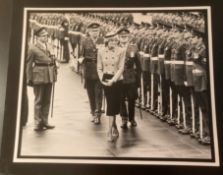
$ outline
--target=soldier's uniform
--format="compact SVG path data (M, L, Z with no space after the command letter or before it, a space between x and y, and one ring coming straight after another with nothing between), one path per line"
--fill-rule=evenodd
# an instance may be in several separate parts
M195 95L195 99L196 105L199 110L198 112L199 114L199 122L200 126L199 130L200 134L200 142L204 144L210 144L210 129L209 131L210 125L210 113L208 101L207 80L207 57L206 48L203 42L201 42L197 44L193 54L193 56L195 64L195 68L193 71L193 79Z
M83 64L84 74L85 86L89 99L91 111L92 117L93 115L93 121L97 124L101 123L100 122L101 113L102 101L102 85L99 79L97 72L97 55L98 51L97 46L97 40L94 44L94 41L89 37L91 36L88 36L84 39L83 39L80 45L80 57L84 57ZM99 24L95 23L93 23L88 26L90 28L99 28Z
M61 51L60 61L64 63L68 63L70 59L69 44L68 46L69 42L69 24L67 20L64 20L62 23L60 28L59 29L59 37L60 41Z
M51 100L51 93L53 85L56 82L57 74L56 66L51 54L46 45L42 44L44 43L37 42L36 44L31 46L28 51L28 55L26 61L26 76L27 84L34 87L33 88L35 97L34 120L35 118L35 130L41 130L44 128L51 129L55 127L50 125L48 123L48 118ZM37 36L47 35L49 33L47 33L45 28L41 28L35 32Z
M123 47L127 47L126 50L125 63L123 75L123 84L121 102L121 110L120 114L122 118L123 123L121 127L124 129L127 128L127 121L131 121L131 126L136 126L137 124L135 120L135 100L138 98L137 89L139 85L139 79L141 70L139 60L137 57L138 53L137 55L138 50L137 45L133 44L127 44L129 45ZM126 29L120 29L117 33L119 34L128 33L130 32ZM126 104L126 100L127 102L129 104ZM120 47L122 47L121 44Z
M158 36L154 38L154 41L152 41L150 51L151 58L150 59L150 64L151 82L151 112L156 115L157 115L158 93L158 85L159 77L157 73L158 63L158 48L161 41L161 40Z
M175 37L171 47L171 52L170 69L170 80L171 80L170 84L171 92L170 96L171 100L170 109L171 120L168 121L169 124L172 125L176 124L177 110L177 90L174 80L175 82L175 65L174 63L175 59L176 49L178 45L177 40L176 42L176 38Z
M150 58L149 51L148 47L149 47L150 38L142 38L139 44L139 58L141 66L142 71L141 84L141 98L140 107L144 109L144 108L149 109L150 105L149 106L150 94L150 71L149 73L150 67Z
M185 82L184 87L185 85L184 92L184 99L185 111L184 128L178 131L183 134L188 134L191 132L192 124L192 119L194 111L193 85L193 77L192 73L193 67L194 62L193 64L192 52L194 48L194 46L191 42L191 37L190 33L186 32L184 33L184 37L186 41L185 60Z
M165 118L164 117L167 111L168 107L168 97L167 99L169 93L168 88L166 88L168 82L166 80L165 82L165 77L164 60L165 46L167 42L165 37L166 36L162 35L162 41L161 43L158 47L158 64L157 73L159 76L159 85L158 83L159 91L159 111L158 111L160 116L159 116L161 120L165 120ZM166 101L163 100L165 99Z
M184 40L182 37L182 32L179 36L178 44L177 44L174 56L174 83L176 87L177 93L177 125L175 125L179 128L181 128L183 127L181 121L182 123L184 112L184 104L185 88L184 84L185 78L185 68L184 66L185 62L186 47L184 41Z
M172 36L169 36L169 37L166 42L164 48L164 64L165 80L164 79L165 84L163 90L164 95L163 96L163 103L166 105L164 106L163 107L163 111L166 116L167 122L171 123L173 118L172 111L172 97L171 80L171 55L172 47L174 43Z
M190 42L190 35L186 30L183 34L183 38L184 36L182 43L184 43L183 57L184 59L184 86L182 87L183 91L183 96L181 100L181 104L183 119L183 128L179 130L180 133L185 134L189 134L191 130L190 131L191 125L191 120L192 112L191 101L192 95L191 97L192 90L191 92L193 84L192 83L192 73L193 63L191 57L190 51L192 48L192 46Z

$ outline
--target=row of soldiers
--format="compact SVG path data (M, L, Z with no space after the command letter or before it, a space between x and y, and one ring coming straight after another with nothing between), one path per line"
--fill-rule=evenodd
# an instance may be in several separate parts
M169 25L178 25L182 27L183 27L186 25L189 27L191 27L196 30L204 33L205 31L205 16L203 13L195 12L180 12L176 13L157 13L153 14L152 22L154 23L161 22L164 24Z
M209 110L207 84L207 50L203 35L199 32L193 33L178 27L168 29L158 24L157 27L148 29L146 34L141 35L138 40L139 56L142 68L141 85L141 98L138 106L149 111L164 121L167 121L170 125L174 125L178 128L180 133L185 134L191 134L191 136L198 138L201 143L208 144L210 143L210 114Z
M210 144L210 122L209 97L207 85L207 80L208 60L206 44L204 40L206 38L205 34L192 28L183 28L184 25L170 25L157 19L157 15L154 15L153 22L157 21L155 25L144 25L143 27L132 24L129 28L132 34L131 43L137 45L138 51L138 58L141 64L142 71L140 80L139 98L137 106L150 112L162 120L177 127L182 134L190 134L204 144ZM62 22L60 27L56 26L38 23L34 19L30 22L32 30L37 25L43 25L48 26L49 32L53 42L57 41L55 52L60 55L61 60L69 61L71 55L75 58L79 58L79 48L82 39L87 35L84 31L77 27L70 27L69 20L65 19ZM114 23L108 23L100 17L93 15L73 14L71 19L82 21L75 24L78 25L86 26L93 20L102 25L102 36L104 31L114 30L120 27Z

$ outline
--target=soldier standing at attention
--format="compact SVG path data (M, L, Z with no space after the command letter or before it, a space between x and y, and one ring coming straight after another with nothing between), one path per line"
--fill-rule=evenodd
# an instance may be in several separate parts
M97 65L98 43L99 36L100 30L100 25L97 23L91 23L88 27L88 35L82 42L81 40L80 49L80 59L83 65L84 72L85 88L86 88L90 104L91 112L93 119L92 117L92 121L96 124L100 124L101 111L102 103L102 85L99 79L99 77L97 71Z
M61 54L61 62L66 63L68 63L70 59L69 44L68 46L69 40L69 33L68 35L69 29L69 23L67 19L64 19L62 22L60 29L59 27L60 33L60 43L62 47Z
M122 123L121 127L124 129L128 128L127 124L128 120L130 122L132 127L136 127L137 125L136 121L135 120L135 99L136 101L138 95L137 93L137 89L139 85L139 80L141 69L140 63L138 57L137 59L138 53L137 55L138 50L137 45L129 43L129 36L130 32L129 30L125 28L121 28L117 33L119 37L120 45L121 48L125 48L126 49L125 62L123 76L123 84L121 102L121 112L120 114L122 118ZM127 99L127 103L126 105L126 101Z
M26 77L27 83L28 85L33 87L35 98L35 103L34 101L35 107L34 112L35 126L34 130L36 131L40 131L44 129L53 129L55 126L50 125L48 122L48 118L51 100L51 92L53 87L53 83L56 83L57 73L55 62L55 60L51 52L49 45L47 44L48 38L48 33L46 29L47 28L42 27L36 31L35 34L37 38L37 42L36 44L31 46L28 51L28 55L26 61Z
M199 121L200 129L199 127L200 136L199 141L203 144L208 145L211 143L210 132L210 123L211 119L209 113L210 115L210 108L208 104L208 89L207 78L208 80L207 69L208 63L207 50L206 46L203 40L202 34L198 34L200 35L197 42L193 55L194 63L195 63L193 73L193 78L195 97L195 102L198 109L199 117Z

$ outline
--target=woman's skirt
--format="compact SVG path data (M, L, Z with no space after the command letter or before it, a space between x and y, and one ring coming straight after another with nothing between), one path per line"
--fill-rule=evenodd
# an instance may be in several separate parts
M104 91L106 99L107 105L106 115L108 116L112 116L116 115L120 113L121 97L121 91L122 85L122 81L118 81L116 82L111 86L102 86L104 87Z

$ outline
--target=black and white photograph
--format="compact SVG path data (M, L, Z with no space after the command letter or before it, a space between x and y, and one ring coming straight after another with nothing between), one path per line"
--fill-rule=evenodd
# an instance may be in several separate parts
M127 164L160 165L218 166L219 166L219 153L215 105L211 21L211 6L198 6L194 7L176 7L112 8L23 8L23 26L21 35L22 39L21 47L18 104L17 109L13 163L36 163Z

